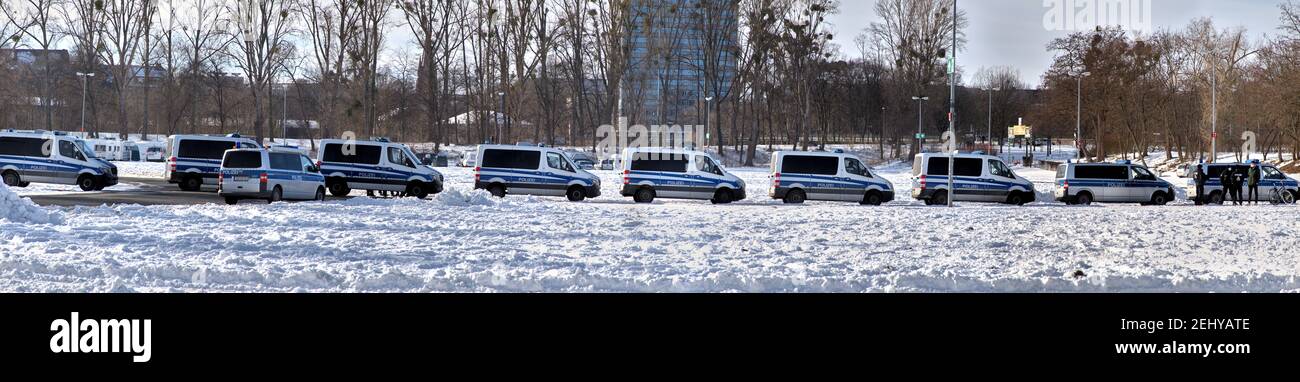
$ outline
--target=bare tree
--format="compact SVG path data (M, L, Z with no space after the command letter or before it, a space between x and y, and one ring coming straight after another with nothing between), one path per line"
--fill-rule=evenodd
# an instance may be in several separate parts
M369 134L373 135L377 133L376 127L377 121L377 101L378 91L377 84L379 72L379 55L385 40L385 34L389 25L386 21L387 14L393 5L393 0L359 0L357 9L360 34L356 44L352 46L349 55L357 69L362 87L362 104L365 122Z
M334 129L342 127L339 117L339 107L344 95L345 72L352 67L348 52L352 50L357 38L358 14L354 0L305 0L301 13L313 50L313 57L316 68L315 79L319 86L321 93L318 102L321 138L334 136Z
M44 51L46 63L40 67L41 73L33 77L39 77L39 97L45 116L45 129L54 130L51 85L53 78L53 58L48 51L59 41L60 36L54 29L54 9L59 0L15 0L14 4L7 2L0 3L0 8L9 23L17 29L17 33L8 39L16 46L24 37L34 43ZM3 35L9 38L9 32Z
M103 2L99 0L67 0L58 7L64 29L60 33L73 39L77 58L79 71L90 73L100 73L99 51L104 42L106 12L103 11ZM89 131L91 136L98 136L98 110L96 100L97 86L90 86L86 83L86 104L82 106L87 110L86 122L90 125Z
M289 39L293 32L290 14L295 11L298 4L297 0L239 0L237 9L228 12L239 16L239 20L233 32L237 43L231 45L236 47L225 51L233 64L242 70L247 80L253 106L253 133L259 140L269 135L267 130L271 85L283 62L292 48L292 43Z

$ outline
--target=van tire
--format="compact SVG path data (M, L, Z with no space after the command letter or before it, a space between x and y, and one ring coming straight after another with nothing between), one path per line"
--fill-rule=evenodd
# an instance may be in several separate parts
M883 197L880 192L872 190L867 192L864 196L863 201L859 204L865 205L878 206L883 203Z
M420 199L424 199L428 196L429 192L425 185L421 182L413 182L408 185L406 191L406 195Z
M948 203L948 192L945 190L937 190L931 197L928 203L931 205L942 205L946 206Z
M1007 200L1006 204L1021 206L1025 204L1025 196L1020 192L1011 192Z
M1075 204L1080 205L1089 205L1093 202L1093 197L1090 193L1085 191L1080 193L1076 195Z
M489 192L493 197L504 198L506 195L506 189L503 185L499 184L493 184L488 187Z
M202 178L196 175L189 175L182 178L179 183L179 186L182 191L200 191L202 184Z
M803 204L807 199L806 192L801 189L793 189L789 190L783 199L783 202L787 204Z
M283 192L280 186L275 186L271 193L271 195L268 200L268 204L283 201Z
M580 202L585 200L586 196L585 192L582 187L574 185L576 186L572 186L567 190L566 195L569 201L574 202Z
M715 191L714 197L710 201L714 204L728 204L732 203L733 199L733 195L730 189L723 188Z
M656 195L653 189L647 187L643 187L637 190L636 190L633 196L634 202L639 203L652 203L656 196Z
M322 202L326 200L326 192L325 188L322 187L318 187L315 198L314 200L318 201L322 201Z
M1169 199L1163 191L1154 193L1150 202L1150 205L1161 206L1166 205L1169 201Z
M20 177L18 173L12 170L8 170L3 172L3 182L6 186L13 187L24 187Z
M98 183L93 176L82 174L77 180L77 184L82 191L95 191Z
M228 197L224 198L226 204L229 205L235 205L238 203L239 199L232 197Z
M326 186L329 192L333 195L337 197L342 197L346 196L350 194L351 190L346 181L340 178L335 178L326 181Z
M1293 200L1292 204L1299 203L1300 203L1300 190L1296 190L1294 191L1290 191L1292 194L1292 200ZM27 185L22 185L23 188Z
M1209 198L1206 204L1220 205L1224 205L1224 193L1221 191L1215 191L1210 193Z

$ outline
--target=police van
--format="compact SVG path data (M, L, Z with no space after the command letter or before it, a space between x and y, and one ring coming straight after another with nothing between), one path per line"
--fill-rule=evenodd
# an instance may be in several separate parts
M375 138L369 141L342 140L332 139L322 140L318 156L322 173L326 178L326 186L330 193L336 196L347 196L353 189L394 192L423 199L432 194L440 193L444 187L444 176L436 170L419 162L416 155L405 145L392 142L385 138Z
M1188 198L1195 201L1199 204L1223 204L1227 196L1220 178L1221 174L1229 168L1232 168L1244 175L1249 169L1250 163L1206 163L1207 176L1204 188L1204 199L1197 194L1195 178L1189 177L1185 186ZM1291 192L1295 200L1300 200L1300 181L1289 177L1273 165L1262 163L1258 163L1260 170L1259 197L1261 201L1268 201L1273 190L1276 189L1280 192ZM1245 191L1247 186L1243 185L1243 198L1248 196ZM1193 165L1191 171L1194 172L1198 169Z
M33 183L72 184L79 186L83 191L94 191L118 184L117 167L102 159L95 156L94 152L82 139L59 132L2 130L0 134L0 174L5 185L12 187L25 187Z
M725 204L746 198L746 186L744 181L727 171L706 153L692 150L664 148L627 148L623 153L624 170L622 196L631 197L638 203L650 203L656 198L709 200L715 204Z
M915 156L913 165L912 190L912 198L923 201L928 205L940 205L947 204L949 195L948 185L949 157L953 157L953 185L955 189L952 195L953 201L996 202L1017 205L1021 205L1035 201L1036 196L1032 182L1017 175L999 158L987 155L970 153L964 154L924 153Z
M474 169L474 188L488 190L493 196L502 197L508 194L523 194L549 196L565 196L571 201L578 201L599 196L601 183L598 177L576 166L563 151L551 148L534 146L480 145L472 158L477 159L478 166Z
M303 151L291 148L273 147L264 149L236 149L225 151L217 180L219 196L225 199L227 204L234 204L243 199L262 199L272 203L284 200L325 200L325 180L315 162Z
M224 136L188 135L169 135L165 150L168 156L165 172L165 177L169 183L177 184L182 191L200 191L204 185L216 186L218 173L226 150L246 148L261 148L261 145L250 139L241 137L237 133Z
M1159 178L1146 167L1126 161L1119 161L1114 163L1068 163L1058 166L1055 181L1054 194L1055 200L1069 204L1089 205L1093 202L1124 203L1139 203L1145 205L1165 205L1176 197L1172 184Z
M770 178L773 182L768 195L774 199L780 199L789 204L798 204L808 200L841 201L858 202L865 205L878 205L894 200L895 194L892 183L877 175L857 157L837 150L836 152L795 152L779 151L773 154Z

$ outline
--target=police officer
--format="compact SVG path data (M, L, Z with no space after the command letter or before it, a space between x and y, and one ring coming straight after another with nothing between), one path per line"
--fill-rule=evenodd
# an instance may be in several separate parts
M1259 199L1258 188L1260 180L1260 169L1258 165L1258 161L1253 161L1248 170L1247 180L1249 188L1249 196L1251 204L1258 204Z
M1234 192L1235 189L1234 185L1235 177L1233 173L1234 171L1233 167L1227 167L1220 173L1220 179L1222 186L1222 190L1225 202L1230 200L1236 203L1236 194Z
M1197 164L1193 175L1196 187L1196 200L1194 200L1195 204L1200 205L1205 204L1206 200L1204 191L1204 187L1207 181L1208 176L1204 162Z

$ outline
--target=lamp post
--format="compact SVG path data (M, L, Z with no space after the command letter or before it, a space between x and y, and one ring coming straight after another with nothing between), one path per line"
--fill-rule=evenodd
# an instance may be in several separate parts
M78 72L75 74L82 79L83 85L83 97L81 111L81 125L80 129L82 133L85 133L85 115L87 95L87 79L90 77L95 77L93 72L88 73Z
M498 91L499 101L499 109L493 117L497 129L498 143L502 143L505 142L504 133L502 129L502 119L507 118L504 113L505 105L505 97L506 93L503 91Z
M1076 144L1076 159L1082 159L1083 146L1081 128L1081 88L1082 79L1091 75L1089 71L1084 71L1075 75L1077 83L1077 88L1076 93L1077 97L1076 112L1076 134L1075 138Z
M953 0L952 15L953 19L951 49L951 59L948 68L950 79L950 108L948 116L949 124L949 129L952 139L956 139L955 123L956 105L956 69L957 47L957 33L958 23L957 0ZM952 207L955 194L954 185L954 165L956 146L954 141L953 151L948 152L949 156L948 187L950 194L947 200L947 206Z
M923 122L922 114L923 102L928 101L930 97L926 96L915 96L911 99L918 102L918 128L916 136L917 145L916 152L918 154L922 153L923 139L923 134L922 130Z
M1212 116L1211 131L1211 155L1209 163L1213 163L1217 162L1217 70L1212 69L1211 77L1212 99L1212 108L1211 112Z
M992 96L993 92L1001 91L1001 88L996 87L988 88L988 98L989 102L988 107L988 133L986 137L988 152L991 153L992 151Z

